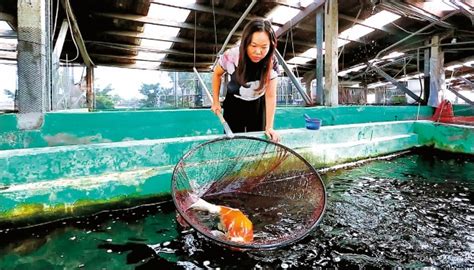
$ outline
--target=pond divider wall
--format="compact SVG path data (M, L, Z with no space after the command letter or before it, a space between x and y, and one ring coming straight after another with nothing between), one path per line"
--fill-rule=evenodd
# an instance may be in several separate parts
M0 115L1 130L0 149L0 224L32 224L53 219L88 214L119 205L131 206L145 200L158 200L158 197L169 198L172 169L185 152L204 142L223 136L219 122L208 110L178 110L174 111L71 113L47 113L43 127L34 131L22 131L16 127L14 115ZM394 153L422 146L428 146L457 153L474 154L474 127L439 124L426 120L415 121L414 119L428 119L432 112L432 108L408 106L387 108L377 107L305 108L278 108L276 126L282 138L282 143L298 152L317 168L321 168L363 159ZM309 130L304 128L304 112L323 120L321 130ZM245 134L263 138L262 131Z

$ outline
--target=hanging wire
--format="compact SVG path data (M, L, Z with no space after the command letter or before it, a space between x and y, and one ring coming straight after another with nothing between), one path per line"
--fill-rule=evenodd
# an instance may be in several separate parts
M405 62L401 69L392 77L395 78L401 73L401 72L406 70L406 66L410 63L413 58L411 57L410 56L407 62L405 57L404 59L406 60L404 60Z
M294 42L293 35L293 28L292 19L290 19L290 36L291 38L292 52L294 56L295 54ZM296 77L299 77L298 64L295 65Z
M357 14L354 21L353 22L350 28L354 27L354 26L358 20L361 13L363 7L362 4L361 4ZM339 50L338 59L339 59L343 52L346 44L344 44L341 48L340 52Z
M432 34L437 31L435 30L428 32L415 33L407 30L393 22L390 22L390 24L391 24L404 32L408 34L417 35L428 35Z
M65 60L63 61L69 62L67 61L72 62L78 59L80 55L79 49L77 44L75 38L72 28L72 24L69 15L68 10L71 9L69 0L65 0L65 9L66 17L67 19L72 40L76 49L76 56L71 60ZM62 60L64 59L60 59Z
M217 47L217 33L216 22L215 13L214 4L214 0L211 0L212 10L213 19L214 35L215 46L214 47L214 54L217 59L217 52L218 54Z
M417 71L418 79L420 87L420 93L419 98L422 99L424 91L423 86L421 79L420 70L420 60L419 58L420 50L418 47L417 52ZM420 102L419 103L420 105Z
M282 57L284 58L286 54L286 51L289 37L289 33L286 33L286 38L284 47Z
M193 67L196 67L196 38L197 18L197 14L195 10L194 13L194 28L193 49Z
M421 80L420 72L419 59L419 49L417 49L417 71L418 79L420 87L420 93L419 98L422 99L423 93L423 86ZM418 102L417 114L416 118L417 122L419 120L419 116L420 110L421 102Z
M56 3L56 9L54 19L54 23L51 36L51 41L54 41L54 37L57 25L58 16L59 10L59 4L60 6L59 0L57 0ZM51 2L52 4L52 1Z

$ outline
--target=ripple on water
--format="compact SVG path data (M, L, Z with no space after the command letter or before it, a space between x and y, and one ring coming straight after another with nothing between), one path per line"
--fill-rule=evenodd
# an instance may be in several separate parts
M474 267L473 193L474 187L474 162L434 155L411 154L391 160L377 161L344 171L330 172L324 176L328 191L328 204L321 224L312 234L295 244L281 249L269 251L239 251L226 248L211 242L190 228L183 228L177 224L175 210L172 202L125 211L114 212L87 218L58 223L55 228L38 229L23 233L6 229L0 231L0 270L24 266L36 262L38 266L60 265L64 268L89 268L126 269L135 268L178 269L225 269L238 267L242 269L289 269L318 267L359 268L401 268L433 266L443 268L453 267L462 268ZM297 220L287 219L286 224L297 224Z

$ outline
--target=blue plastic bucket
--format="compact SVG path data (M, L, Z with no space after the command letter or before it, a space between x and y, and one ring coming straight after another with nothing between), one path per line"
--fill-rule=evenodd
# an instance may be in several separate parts
M318 130L320 128L321 124L321 120L316 118L305 118L306 124L306 128L309 129L314 130Z

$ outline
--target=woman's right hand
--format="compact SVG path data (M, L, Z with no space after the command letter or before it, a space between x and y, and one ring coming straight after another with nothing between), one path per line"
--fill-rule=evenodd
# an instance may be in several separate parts
M220 103L213 102L212 106L211 107L211 111L215 113L216 115L220 113L222 113L222 109Z

